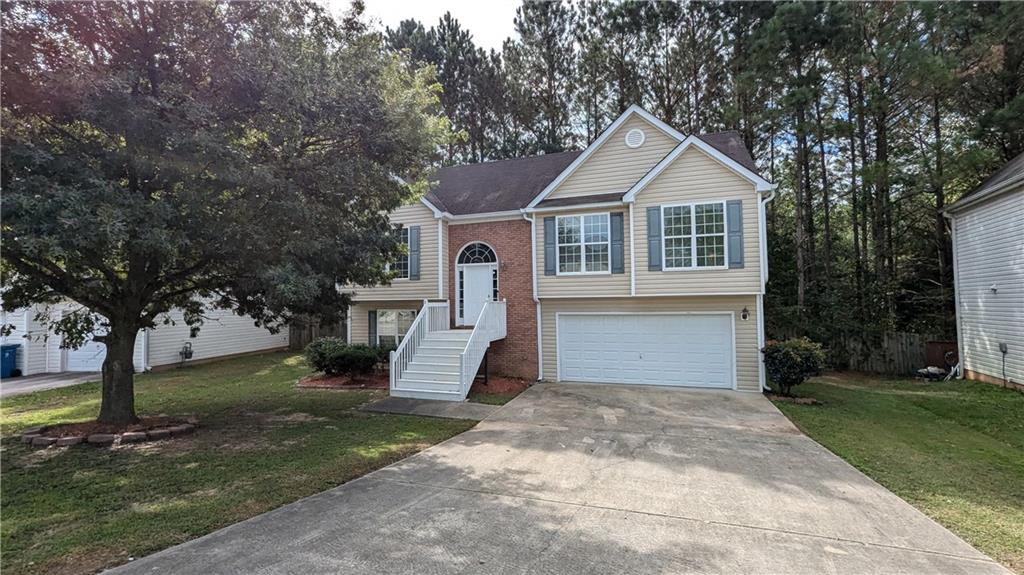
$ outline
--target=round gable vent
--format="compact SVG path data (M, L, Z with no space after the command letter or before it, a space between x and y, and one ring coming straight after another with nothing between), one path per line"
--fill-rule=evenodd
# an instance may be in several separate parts
M645 141L645 135L644 131L638 128L630 129L625 138L625 143L630 148L639 148Z

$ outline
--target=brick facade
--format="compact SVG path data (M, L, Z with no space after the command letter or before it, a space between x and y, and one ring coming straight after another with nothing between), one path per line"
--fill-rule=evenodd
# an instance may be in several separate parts
M453 316L452 322L457 308L457 292L458 276L455 265L459 252L466 244L476 241L484 242L495 250L498 261L498 284L499 298L507 299L507 338L493 342L489 351L489 369L492 374L536 380L538 372L536 308L532 295L531 224L519 218L515 220L456 225L448 224L448 270L450 277L448 295Z

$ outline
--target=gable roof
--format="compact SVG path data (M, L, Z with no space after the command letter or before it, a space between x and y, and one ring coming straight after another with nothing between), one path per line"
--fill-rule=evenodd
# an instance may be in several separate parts
M641 179L631 187L623 197L623 201L630 201L680 156L683 152L692 147L699 149L752 183L758 191L767 191L775 189L775 185L769 182L756 172L722 150L706 141L703 137L689 136L678 145L668 154ZM751 159L749 164L754 164Z
M752 172L759 174L756 163L747 148L740 133L735 130L730 130L699 135L698 137L738 163Z
M680 143L629 191L662 169L687 147L694 144L757 185L759 190L773 187L760 174L738 131L726 131L687 137L634 104L607 128L584 151L571 151L520 158L439 168L434 177L436 184L421 200L439 217L443 214L457 216L515 211L525 208L552 207L616 201L629 201L632 197L627 193L614 192L581 197L563 201L545 199L558 185L567 178L623 124L632 116L639 116Z
M634 104L624 112L610 125L570 164L559 174L529 203L528 208L533 208L543 201L563 182L609 139L612 134L629 119L634 116L639 116L664 132L669 136L677 141L685 139L684 135L648 112L639 106Z
M522 158L446 167L438 170L435 177L438 184L423 198L438 210L454 215L463 215L518 210L526 206L539 192L581 154L578 150Z
M1002 167L986 179L977 187L949 206L944 211L948 212L957 210L981 200L989 196L1009 189L1016 183L1024 183L1024 152L1008 162Z

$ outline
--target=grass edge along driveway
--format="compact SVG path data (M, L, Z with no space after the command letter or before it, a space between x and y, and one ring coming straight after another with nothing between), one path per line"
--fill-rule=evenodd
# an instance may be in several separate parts
M860 374L846 373L824 375L794 389L797 395L820 399L822 406L776 402L776 406L806 434L985 553L1018 573L1024 573L1024 393L978 382L968 381L925 383L909 379L889 378Z
M136 380L137 409L140 415L193 415L201 425L193 435L165 441L110 448L79 447L37 450L21 445L17 433L34 425L93 419L99 410L99 383L91 383L4 399L0 408L0 458L4 475L0 486L2 563L5 574L86 574L158 551L354 479L471 428L475 422L358 412L359 405L385 395L383 391L298 390L293 384L309 371L301 357L293 352L244 357L140 376Z

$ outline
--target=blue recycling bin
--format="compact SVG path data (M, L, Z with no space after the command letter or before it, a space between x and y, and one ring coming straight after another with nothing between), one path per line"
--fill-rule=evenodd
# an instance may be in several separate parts
M21 344L7 344L0 346L0 377L5 379L11 377L16 365L16 353Z

